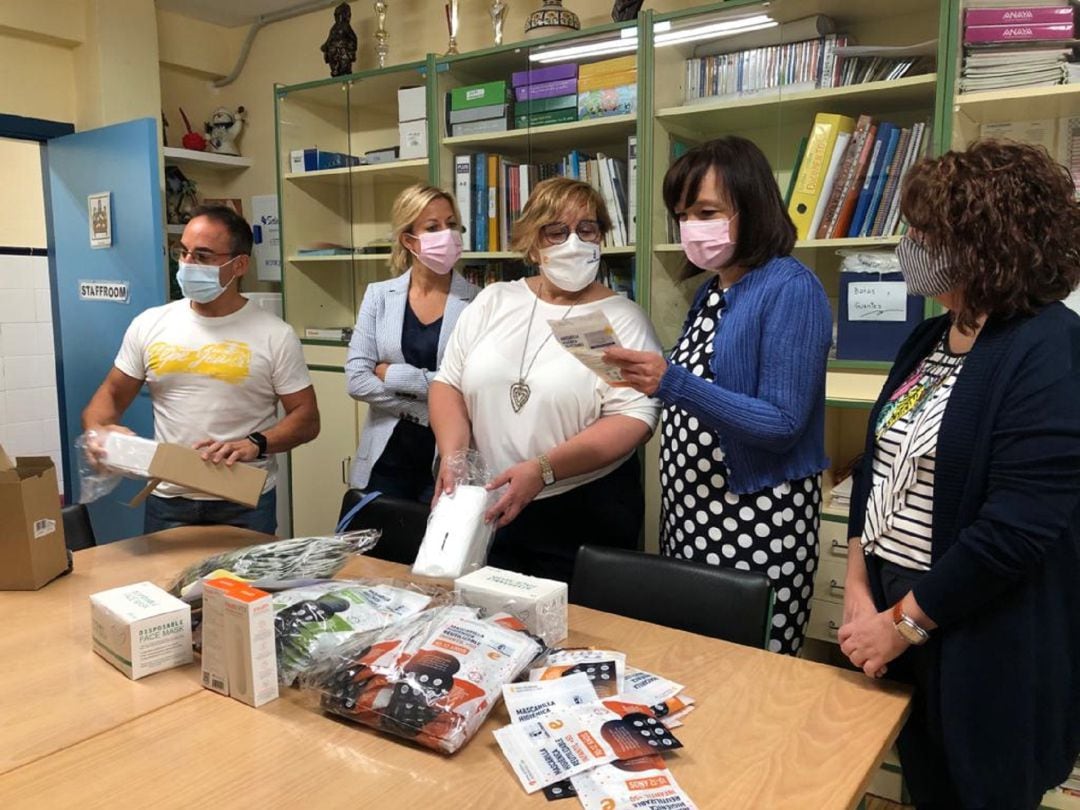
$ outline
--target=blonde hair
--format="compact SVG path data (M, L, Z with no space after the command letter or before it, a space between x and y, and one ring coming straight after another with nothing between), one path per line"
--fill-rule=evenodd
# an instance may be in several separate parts
M429 204L438 199L445 199L451 207L455 218L460 226L461 219L455 198L450 194L437 187L418 183L403 190L394 201L391 213L392 242L391 247L390 266L396 273L403 273L410 265L414 257L402 243L401 236L409 232Z
M546 225L556 222L567 208L593 208L603 238L611 229L611 222L604 200L598 191L586 182L563 177L552 177L541 182L533 189L519 219L513 224L512 249L521 253L528 262L538 263L541 245L541 229Z

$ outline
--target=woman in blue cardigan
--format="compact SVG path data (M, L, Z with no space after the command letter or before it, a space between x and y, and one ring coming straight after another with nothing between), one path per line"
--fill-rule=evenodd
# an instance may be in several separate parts
M1060 302L1080 283L1080 213L1071 176L1040 147L991 141L916 164L905 179L900 208L911 228L896 251L910 293L936 298L949 312L919 325L902 348L870 419L866 450L854 487L841 650L869 675L903 679L915 686L913 709L898 741L905 781L919 808L1034 808L1046 790L1067 778L1080 750L1080 319Z
M349 479L352 486L398 498L430 503L434 489L433 466L436 442L428 420L428 388L437 370L458 317L479 290L452 269L462 253L460 216L453 196L435 187L418 184L406 188L396 198L391 213L392 241L390 268L401 275L393 279L367 285L351 340L345 366L348 395L370 405Z
M680 239L691 266L710 273L693 301L680 338L668 361L658 354L613 348L606 357L620 365L629 385L663 402L660 457L661 508L660 547L663 554L703 563L766 572L777 596L768 649L794 655L804 640L817 561L821 471L828 465L824 451L824 384L833 318L821 283L808 268L790 256L796 234L767 160L756 144L734 136L716 139L686 153L669 168L662 185L665 205L680 224Z

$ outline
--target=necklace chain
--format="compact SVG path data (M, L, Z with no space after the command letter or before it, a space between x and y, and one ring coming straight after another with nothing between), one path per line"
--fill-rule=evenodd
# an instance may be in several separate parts
M526 369L525 360L527 356L528 342L538 303L543 288L541 280L534 298L526 331L519 368L519 375L517 381L510 386L510 396L513 409L515 413L520 412L531 396L531 389L525 381L540 353L553 333L549 333L539 345ZM565 312L560 320L567 318L578 302L574 301Z

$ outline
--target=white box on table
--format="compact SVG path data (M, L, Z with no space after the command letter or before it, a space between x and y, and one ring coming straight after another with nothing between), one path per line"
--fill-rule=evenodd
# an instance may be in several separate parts
M204 582L202 653L202 683L206 687L257 708L279 696L278 687L273 605L270 594L246 583L226 578Z
M455 579L455 591L469 604L494 612L509 612L522 621L531 632L541 637L549 647L567 638L568 627L567 583L534 577L489 566Z
M192 662L191 607L151 582L139 582L90 595L93 650L133 680L153 673Z

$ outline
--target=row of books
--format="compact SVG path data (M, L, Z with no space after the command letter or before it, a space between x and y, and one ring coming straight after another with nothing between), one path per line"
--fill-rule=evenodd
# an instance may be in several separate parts
M921 121L907 128L862 114L857 121L845 116L819 112L800 150L788 194L789 212L796 226L799 239L858 238L892 235L903 230L899 209L901 182L907 171L926 151L930 140L930 125Z
M1074 9L1068 0L1051 0L1042 3L1021 0L1011 5L969 2L964 15L964 54L958 92L964 93L1021 87L1050 86L1067 83L1070 79L1069 61L1072 56L1075 33Z
M510 247L513 224L519 218L533 188L542 180L556 175L586 181L595 188L603 198L612 222L612 228L604 243L606 247L628 246L635 243L636 136L631 136L628 144L631 163L599 153L591 154L573 150L557 162L526 164L495 154L455 155L455 194L466 231L464 239L466 250L481 252L508 251Z

